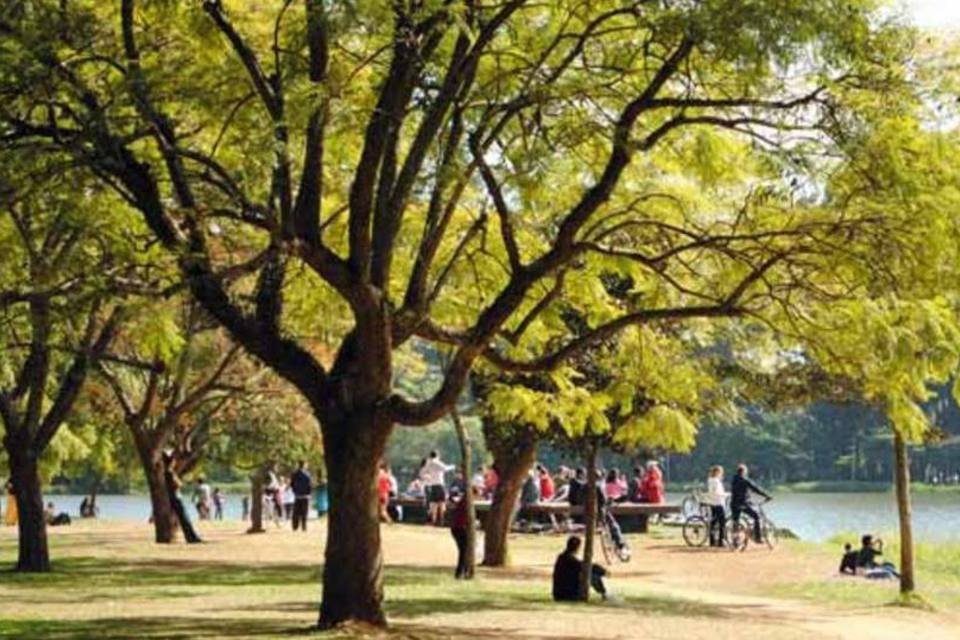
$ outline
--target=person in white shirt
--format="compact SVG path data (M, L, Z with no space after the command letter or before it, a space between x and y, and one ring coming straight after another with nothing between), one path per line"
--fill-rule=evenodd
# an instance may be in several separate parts
M711 507L710 543L711 547L723 547L725 543L725 526L726 522L725 509L725 502L728 495L724 487L723 481L724 469L719 465L715 465L710 468L707 480L707 492L704 501Z
M426 462L420 470L420 476L425 488L430 523L437 526L443 526L446 501L445 473L454 470L454 465L447 465L440 460L437 451L431 451Z

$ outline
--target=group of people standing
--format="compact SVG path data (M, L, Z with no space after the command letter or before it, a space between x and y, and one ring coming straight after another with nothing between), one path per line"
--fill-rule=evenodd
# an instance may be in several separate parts
M306 531L310 504L314 491L314 481L306 467L306 461L300 461L295 471L287 478L277 476L273 468L268 469L267 474L268 481L264 492L263 501L264 513L270 516L279 528L281 519L291 521L293 530L299 530Z

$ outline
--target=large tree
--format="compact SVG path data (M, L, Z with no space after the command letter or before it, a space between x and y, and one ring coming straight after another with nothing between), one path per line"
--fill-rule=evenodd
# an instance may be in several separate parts
M450 411L478 357L507 370L541 371L635 323L736 315L811 268L820 238L841 232L855 239L859 221L750 208L731 215L671 208L674 197L650 189L665 172L684 170L676 158L710 154L716 131L755 141L737 160L770 158L766 169L777 173L777 149L792 161L820 148L826 138L803 133L847 125L833 96L842 84L868 90L899 79L900 36L872 14L872 0L784 3L779 0L502 2L418 0L377 3L284 2L275 9L217 0L99 6L38 0L16 3L2 18L1 138L12 144L37 144L73 155L139 210L158 240L177 260L191 293L245 348L293 384L309 403L321 425L330 483L331 504L320 625L355 619L382 625L382 561L375 489L376 466L394 424L426 425ZM572 268L600 260L619 260L644 273L644 294L629 308L607 317L590 316L590 330L572 340L562 326L537 324L557 287L590 293L597 270ZM415 336L452 343L456 349L438 392L416 401L394 391L393 353ZM333 363L326 367L299 338L284 293L288 275L307 269L316 289L335 301L311 321L321 324L350 320L335 340ZM536 324L541 335L524 350L522 337Z

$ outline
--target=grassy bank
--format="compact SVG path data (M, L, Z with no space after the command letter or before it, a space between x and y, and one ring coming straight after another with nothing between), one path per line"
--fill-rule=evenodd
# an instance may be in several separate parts
M786 580L775 586L774 593L784 597L797 597L837 606L883 606L897 603L899 585L896 580L882 581L870 581L857 577L843 577L836 574L844 542L858 546L859 535L854 533L837 534L825 543L792 542L791 546L795 551L800 562L829 567L830 578L813 580ZM943 610L960 610L960 542L944 542L934 543L922 542L915 545L917 592L930 605ZM884 558L900 566L900 546L896 532L879 533L884 542Z

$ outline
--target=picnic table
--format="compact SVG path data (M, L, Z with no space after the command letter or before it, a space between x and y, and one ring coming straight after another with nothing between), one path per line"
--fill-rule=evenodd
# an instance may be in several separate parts
M609 510L615 516L623 531L627 533L646 533L648 529L648 521L651 516L681 514L681 505L663 503L659 504L624 502L610 504ZM573 506L566 502L540 502L522 506L516 517L531 520L549 520L549 516L582 516L585 510L581 505ZM427 522L427 510L423 499L401 497L390 502L403 507L403 522L422 523ZM483 522L492 505L490 500L476 500L474 504L479 519Z

